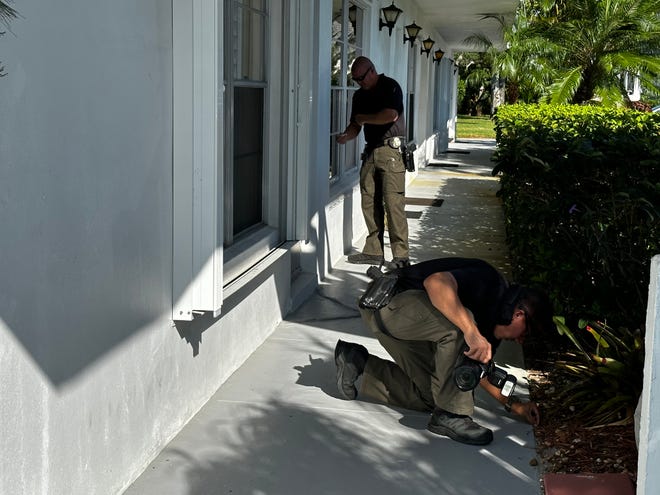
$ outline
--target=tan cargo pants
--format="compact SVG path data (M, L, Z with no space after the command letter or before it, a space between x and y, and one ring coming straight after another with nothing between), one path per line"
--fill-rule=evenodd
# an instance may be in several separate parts
M368 358L362 378L359 393L383 403L419 411L430 411L437 407L456 414L472 415L474 407L472 391L463 392L454 384L453 371L458 355L463 351L465 343L461 330L446 319L431 303L424 290L408 290L394 296L390 303L379 311L387 334L379 326L373 310L359 309L364 320L394 361L387 361L372 355Z
M401 154L398 150L386 145L373 150L363 163L360 172L361 206L368 233L362 253L372 255L383 256L385 221L386 216L390 243L393 257L409 258L408 227L405 209L405 169Z

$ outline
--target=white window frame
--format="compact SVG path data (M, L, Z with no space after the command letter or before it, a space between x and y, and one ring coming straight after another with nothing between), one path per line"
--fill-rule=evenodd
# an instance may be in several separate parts
M410 50L414 52L408 56L407 72L406 95L405 107L406 115L406 137L409 142L414 142L416 138L416 122L417 116L415 109L418 105L416 99L417 95L418 67L416 53L417 45Z
M339 128L333 130L331 121L331 147L337 147L340 151L336 165L335 175L329 176L330 184L337 184L348 173L355 173L359 168L360 164L359 157L364 144L363 132L354 140L344 145L337 146L335 140L337 135L343 131L350 117L350 108L353 94L359 89L350 79L345 83L338 86L330 86L331 95L329 101L332 106L332 92L340 90L343 94L339 107ZM361 31L362 35L361 44L357 45L348 43L348 36L346 27L349 21L349 9L342 7L342 44L343 50L341 72L347 74L350 70L349 61L347 57L349 47L355 46L360 50L358 55L366 55L369 32L370 6L359 0L343 0L344 7L352 4L363 11ZM352 158L347 158L348 153L347 149L352 146L356 147L355 163L352 163Z
M192 320L197 311L219 311L222 303L222 231L218 227L218 215L223 214L216 195L223 178L218 177L218 137L223 131L223 120L217 117L222 114L222 94L218 90L218 51L222 45L222 39L218 35L218 21L222 19L223 5L219 0L173 0L173 239L173 297L172 320Z
M231 243L224 250L224 275L227 282L234 280L256 263L265 257L283 241L282 215L284 206L281 196L281 183L285 171L280 167L283 137L283 128L277 120L283 111L281 83L281 73L272 68L281 67L282 52L280 43L272 42L273 38L282 39L281 26L282 5L280 0L269 0L266 35L265 69L267 73L264 96L264 153L262 185L262 224L254 226L251 230L234 238L228 236L227 228L232 224L232 194L229 182L224 189L224 240L231 239ZM231 177L233 143L230 139L231 129L226 128L224 165L222 168L225 180ZM231 74L225 74L226 79L234 76ZM259 83L254 87L263 87Z
M287 173L281 165L280 141L286 141L286 131L282 131L280 122L269 122L270 116L280 116L281 98L271 95L282 95L282 79L278 72L270 75L271 81L265 95L265 133L264 153L270 161L264 165L265 200L263 204L264 225L237 239L229 248L223 248L226 205L224 200L225 180L225 157L223 152L225 136L225 98L222 74L225 48L223 34L225 0L173 0L173 200L172 319L190 321L198 314L210 312L215 316L220 314L223 298L223 287L273 251L282 241L286 227L283 222L287 198L282 198L282 183ZM270 0L271 28L268 34L281 38L282 0ZM266 56L273 60L269 66L281 68L278 57L282 56L281 46L270 39L265 43L269 47Z

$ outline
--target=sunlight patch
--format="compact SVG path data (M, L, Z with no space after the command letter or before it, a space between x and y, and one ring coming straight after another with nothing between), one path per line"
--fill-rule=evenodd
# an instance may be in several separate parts
M481 449L480 453L513 475L522 480L529 483L534 482L531 478L507 462L499 458L489 451L485 449Z

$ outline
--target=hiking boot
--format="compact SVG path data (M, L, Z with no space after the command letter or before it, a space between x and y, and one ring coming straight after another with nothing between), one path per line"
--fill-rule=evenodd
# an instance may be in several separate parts
M357 394L357 390L355 386L355 382L363 372L369 355L367 349L361 345L338 340L335 350L336 376L338 390L341 397L347 400L352 400L356 398Z
M469 416L450 413L441 409L435 409L427 426L428 430L436 434L446 436L456 441L467 444L474 445L485 445L491 443L493 439L493 431L479 425L475 422Z
M373 255L361 253L354 254L348 255L347 259L348 263L357 264L364 264L379 265L384 262L384 257L381 255Z
M387 271L393 271L397 269L405 267L410 266L409 258L398 257L394 257L391 261L385 261L384 265Z

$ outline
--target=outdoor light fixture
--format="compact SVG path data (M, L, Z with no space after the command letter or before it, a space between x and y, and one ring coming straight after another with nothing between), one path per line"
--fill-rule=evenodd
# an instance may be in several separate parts
M353 4L348 10L348 14L349 20L352 26L355 26L357 17L357 7Z
M388 27L390 37L393 29L398 18L403 11L394 5L393 1L392 4L388 7L380 9L385 20L379 18L379 32L384 27Z
M428 59L431 49L435 42L429 37L422 41L423 48L421 50L420 54L426 53Z
M440 62L443 57L444 53L441 49L439 49L434 52L434 62Z
M422 28L414 22L404 27L408 35L407 38L404 32L403 42L404 44L408 41L410 41L411 48L412 47L418 35Z

